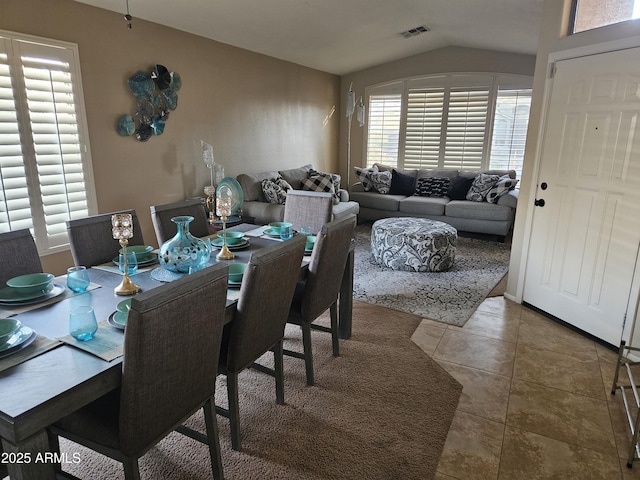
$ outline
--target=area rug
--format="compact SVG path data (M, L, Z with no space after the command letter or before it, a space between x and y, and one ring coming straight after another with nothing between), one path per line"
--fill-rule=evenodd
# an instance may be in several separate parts
M439 460L462 389L460 384L409 339L422 320L417 316L393 311L393 322L389 321L390 309L355 301L352 339L340 342L340 357L332 357L330 335L320 332L313 333L316 386L308 387L305 383L304 361L285 357L285 405L276 405L273 378L251 370L241 372L239 380L242 441L243 452L231 451L228 421L218 416L225 479L229 480L274 479L301 480L352 479L381 479L426 480L434 478ZM211 479L211 473L207 447L177 433L172 433L140 459L141 479ZM74 452L79 462L64 465L63 469L83 479L124 479L121 464L63 439L60 447L71 459ZM286 348L301 349L299 327L287 327ZM226 405L226 387L223 378L218 378L216 404ZM200 412L189 420L188 425L204 432L204 422Z
M354 298L363 301L418 315L422 317L461 327L471 316L480 304L507 273L510 253L510 245L494 241L474 238L459 237L457 247L454 266L446 272L415 272L397 271L378 265L370 254L370 225L359 225L356 230L356 240L354 286Z

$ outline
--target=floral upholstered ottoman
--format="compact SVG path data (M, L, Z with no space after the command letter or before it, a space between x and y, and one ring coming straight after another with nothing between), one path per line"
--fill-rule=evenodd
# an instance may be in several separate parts
M371 252L377 263L395 270L401 270L421 272L429 271L434 272L446 271L454 264L457 240L457 229L446 223L423 218L407 217L379 219L372 225L371 240Z

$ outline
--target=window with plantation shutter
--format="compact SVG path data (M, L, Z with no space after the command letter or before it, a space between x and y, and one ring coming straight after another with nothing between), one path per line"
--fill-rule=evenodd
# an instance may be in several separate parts
M408 93L404 159L404 168L411 169L419 169L438 168L440 163L440 157L442 133L443 111L445 95L444 87L411 88Z
M490 161L491 168L502 169L515 169L518 173L522 171L531 100L531 89L509 89L498 91L492 139Z
M528 122L531 93L531 77L508 75L459 74L418 77L395 82L395 89L400 92L393 97L395 101L392 108L386 104L388 85L369 87L366 92L369 100L369 111L367 145L367 166L377 161L406 169L446 169L461 170L514 169L519 178L521 172ZM378 134L378 119L390 116L392 111L396 121L389 123L384 135ZM377 160L383 155L373 156L371 152L385 152L386 160Z
M0 180L2 188L0 192L0 232L25 228L32 229L40 253L52 252L67 245L66 220L83 217L95 212L95 202L82 99L77 50L76 46L30 37L15 37L0 31Z
M375 163L380 163L388 165L397 166L398 150L399 130L401 115L401 94L389 93L369 96L367 140L367 166L371 166Z

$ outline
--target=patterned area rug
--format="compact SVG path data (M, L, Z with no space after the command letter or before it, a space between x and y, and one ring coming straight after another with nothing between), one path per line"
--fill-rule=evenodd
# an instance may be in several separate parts
M459 237L454 265L451 269L445 272L417 272L397 271L378 265L374 260L370 251L370 241L371 229L370 225L359 225L356 229L356 243L354 285L354 299L385 306L393 309L415 314L422 317L462 327L489 293L507 273L510 253L510 245L497 242L472 238Z

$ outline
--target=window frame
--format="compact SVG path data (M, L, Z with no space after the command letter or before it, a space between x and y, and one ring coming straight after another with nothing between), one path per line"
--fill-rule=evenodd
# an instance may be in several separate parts
M408 113L409 92L412 87L439 87L447 88L452 85L459 86L471 85L484 82L490 86L489 98L487 108L487 123L484 134L483 151L480 166L475 169L486 170L490 168L491 151L497 99L499 91L518 89L519 90L531 90L533 77L525 75L485 73L442 73L430 75L424 75L396 80L366 87L364 97L368 106L372 95L392 94L401 94L401 117L400 122L397 163L393 166L398 169L411 168L426 168L449 169L453 167L445 167L442 147L446 139L441 138L438 162L438 167L427 167L405 166ZM363 165L371 166L368 156L369 123L367 120L363 137ZM443 102L443 112L449 107L449 103ZM474 169L463 166L453 169L468 170Z
M29 207L32 219L31 231L40 255L47 255L69 250L69 243L65 227L62 232L48 234L41 191L44 184L39 180L38 163L36 159L34 132L30 115L33 111L29 109L22 58L20 53L23 48L27 50L40 50L37 54L37 58L50 58L54 61L63 62L67 65L73 99L73 124L77 131L77 139L79 162L82 168L85 202L88 215L97 213L97 201L82 80L78 45L74 43L8 31L0 29L0 41L5 42L9 45L8 60L11 86L13 93L20 139L20 146L28 190ZM61 205L67 205L66 219L75 218L69 207L69 194ZM54 123L60 131L63 124L56 118ZM68 154L60 148L60 155L64 157ZM68 143L60 143L58 138L55 144L64 146ZM67 164L63 163L58 167L63 170ZM65 192L70 183L65 182ZM9 223L9 230L16 229ZM57 226L63 222L56 222Z

